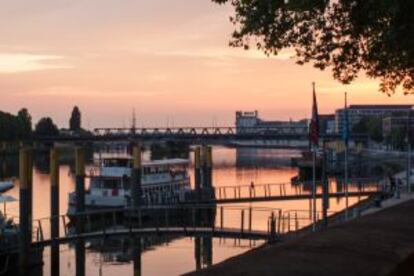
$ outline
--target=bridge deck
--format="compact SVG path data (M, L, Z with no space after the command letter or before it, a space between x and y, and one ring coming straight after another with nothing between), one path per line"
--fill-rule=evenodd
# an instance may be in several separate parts
M110 237L134 235L146 236L159 235L176 235L203 236L210 235L216 237L237 238L241 238L261 240L265 240L269 238L269 233L264 231L249 231L245 229L244 231L234 228L226 228L220 229L209 227L162 227L160 228L153 227L149 228L133 228L129 229L125 228L119 229L113 229L102 231L87 232L79 234L71 234L54 240L50 239L33 242L33 246L49 246L55 241L60 244L64 243L68 243L80 238L87 240L105 237Z

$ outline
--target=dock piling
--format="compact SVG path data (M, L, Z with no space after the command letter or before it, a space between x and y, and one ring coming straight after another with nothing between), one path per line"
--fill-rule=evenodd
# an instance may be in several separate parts
M76 185L75 189L76 199L76 213L83 213L85 210L85 162L84 149L81 147L75 147L75 165ZM84 224L83 217L79 216L76 223L76 228L78 235L84 231Z
M142 171L142 159L141 146L138 144L133 147L133 168L131 176L132 183L131 184L133 207L134 209L138 209L140 207L141 199L141 191L142 185L141 181Z
M22 275L27 275L30 263L30 250L32 238L32 198L32 176L31 178L32 170L32 151L27 148L22 148L19 153L19 163L20 197L19 206L20 228L20 250L19 255L20 271Z
M50 216L51 214L50 227L51 238L53 241L51 248L51 263L50 261L52 275L59 275L59 264L60 260L59 253L59 244L55 241L59 236L59 216L60 212L59 207L59 153L56 148L52 148L50 152L50 175L51 189L51 193Z

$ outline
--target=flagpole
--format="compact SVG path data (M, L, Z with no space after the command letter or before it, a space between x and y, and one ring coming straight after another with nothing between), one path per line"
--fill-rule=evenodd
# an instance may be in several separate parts
M319 134L318 117L316 98L315 83L315 82L312 83L313 89L313 104L312 119L314 122L313 126L317 133L316 136L312 142L312 149L313 153L312 154L313 158L312 175L312 229L315 233L316 229L317 218L316 213L317 215L316 203L316 158L318 143Z
M313 217L312 215L313 226L312 228L315 233L316 229L316 224L317 220L316 215L316 152L317 148L314 144L313 149L313 170L312 175L313 179L312 184L312 199L313 207L312 205Z
M346 126L343 126L347 128L342 130L347 132L347 133L343 135L346 137L346 138L344 142L345 146L345 160L344 171L345 191L345 216L345 220L348 220L348 209L349 205L348 196L348 137L348 118L346 118ZM347 106L347 94L345 91L345 116L348 116L347 111L348 113Z

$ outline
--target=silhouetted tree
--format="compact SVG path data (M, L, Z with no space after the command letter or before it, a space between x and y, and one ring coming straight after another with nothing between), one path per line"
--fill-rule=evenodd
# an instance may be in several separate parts
M13 141L25 139L29 138L32 132L31 127L31 118L26 108L19 111L18 116L8 113L0 111L0 140L7 141Z
M23 108L18 112L17 117L18 121L19 119L20 130L22 138L29 138L32 132L32 118L27 109L25 108Z
M35 130L35 134L41 136L54 136L59 134L59 132L58 127L54 124L52 119L49 117L43 117L45 118L41 118L36 125Z
M78 107L76 106L75 106L72 111L69 123L69 126L70 130L75 131L80 131L81 129L81 113Z
M316 68L323 70L328 66L332 66L334 78L346 84L354 80L362 69L368 76L374 78L379 78L381 82L380 90L389 94L394 93L397 87L402 86L404 93L414 93L414 1L406 0L256 0L247 1L242 0L211 0L220 4L229 2L235 8L235 15L230 18L236 27L229 45L247 49L253 45L267 54L277 55L284 48L295 50L297 64L312 62Z

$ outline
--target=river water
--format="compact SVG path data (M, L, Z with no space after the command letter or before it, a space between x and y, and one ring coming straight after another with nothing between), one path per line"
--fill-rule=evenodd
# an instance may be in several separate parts
M141 275L177 275L220 262L226 259L244 252L263 243L246 240L237 240L213 238L199 239L187 237L171 237L167 238L153 237L143 241L145 245L141 256L140 269ZM213 147L213 186L218 187L240 185L249 185L252 181L256 186L265 183L289 183L292 177L297 176L297 169L290 167L290 158L300 156L300 152L295 150L233 148ZM99 241L87 243L85 264L86 270L86 275L133 275L134 267L128 242L120 239L103 244ZM33 219L48 217L50 212L50 184L49 175L34 168L33 179ZM306 217L309 212L309 200L294 200L296 201L272 202L265 202L250 204L238 204L237 207L262 207L280 209L284 212L292 210ZM71 174L69 166L60 166L60 210L62 214L66 213L68 205L68 194L74 190L75 186L74 178ZM75 275L75 251L71 245L61 245L60 267L61 275ZM330 212L335 212L345 207L345 199L330 199ZM44 264L43 269L44 275L50 275L50 251L47 247L44 252ZM258 216L253 220L254 226L266 230L268 214L262 216ZM18 203L7 204L7 216L18 216ZM240 224L239 215L235 213L233 218L231 214L226 214L226 219L230 225ZM17 198L19 193L18 182L16 187L6 193ZM288 184L288 192L298 188L293 185ZM320 211L321 203L318 199L317 206ZM355 203L357 199L350 199L350 204ZM332 191L340 188L333 186ZM189 172L193 178L192 168Z

